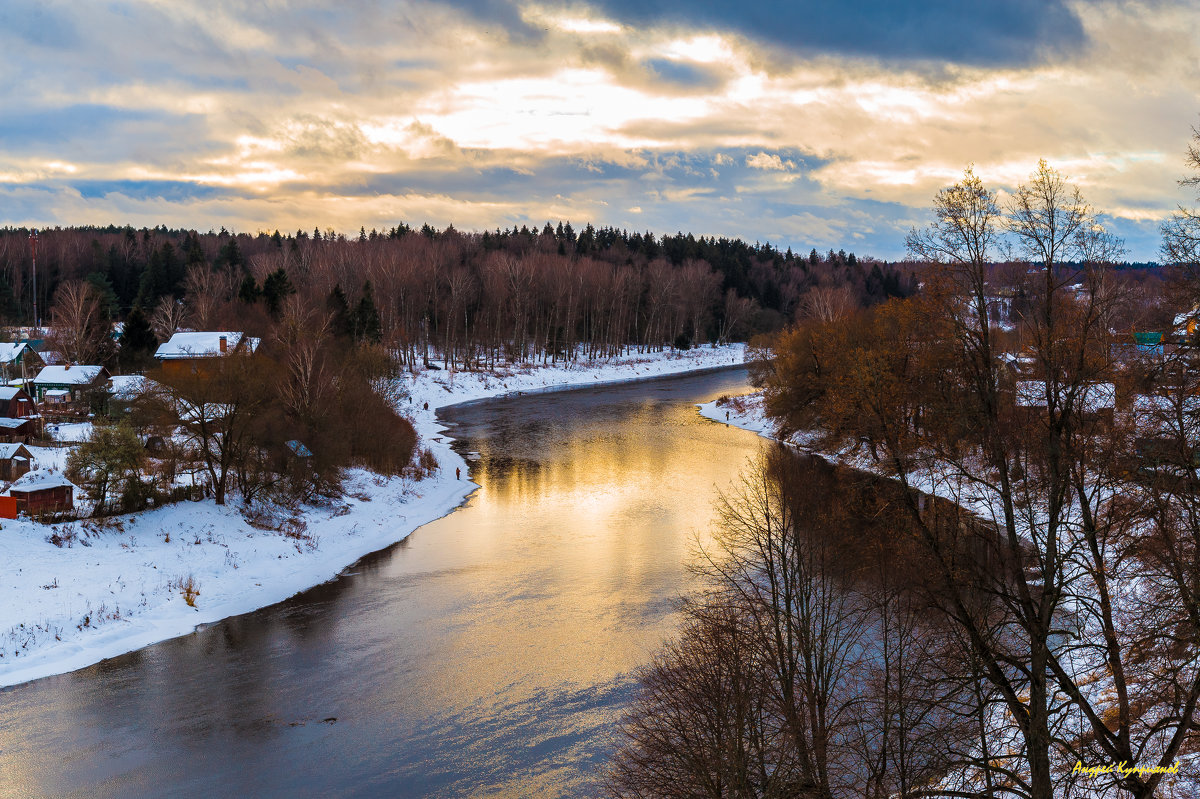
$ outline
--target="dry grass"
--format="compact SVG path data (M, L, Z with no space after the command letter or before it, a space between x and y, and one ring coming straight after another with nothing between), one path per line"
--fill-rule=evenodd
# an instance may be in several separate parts
M172 581L169 585L171 589L179 591L185 602L190 607L196 607L196 599L200 593L198 581L190 574L185 577L179 577Z

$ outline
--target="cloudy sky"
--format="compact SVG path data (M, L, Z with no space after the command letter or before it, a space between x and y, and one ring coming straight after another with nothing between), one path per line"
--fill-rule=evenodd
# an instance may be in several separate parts
M561 220L659 232L688 231L899 258L906 230L927 220L928 200L972 162L982 179L1002 191L1026 179L1041 156L1072 179L1127 241L1132 259L1155 259L1161 218L1192 197L1178 187L1190 128L1200 122L1200 17L1193 0L1132 2L994 1L663 0L388 2L384 0L114 0L90 2L3 0L0 20L0 225L124 224L265 230L385 228L401 220L474 230Z

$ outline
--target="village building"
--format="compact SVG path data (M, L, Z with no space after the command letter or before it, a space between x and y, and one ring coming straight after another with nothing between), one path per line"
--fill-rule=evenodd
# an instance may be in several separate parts
M158 347L154 357L162 364L164 373L169 376L203 373L213 363L212 359L234 354L251 354L257 349L260 340L235 331L193 331L176 333L166 342Z
M16 480L30 471L32 467L33 458L31 452L21 443L8 443L0 445L0 480L11 481Z
M0 386L0 417L14 419L30 417L36 414L36 408L33 399L22 387L11 386Z
M60 474L43 470L35 470L25 474L18 479L0 497L0 501L9 496L9 501L0 502L0 516L13 518L21 512L33 516L43 513L51 513L72 510L74 506L74 484Z
M0 343L0 373L6 381L18 379L28 379L35 375L45 365L41 356L26 342L5 343Z
M101 365L63 365L44 367L33 380L37 401L49 403L78 403L84 401L88 392L106 391L110 377L109 372Z
M29 444L34 438L40 437L43 429L41 417L12 418L0 417L0 442L17 442Z
M103 366L94 365L45 366L34 380L33 385L40 411L44 415L62 417L85 416L91 412L103 412L107 402L110 375Z

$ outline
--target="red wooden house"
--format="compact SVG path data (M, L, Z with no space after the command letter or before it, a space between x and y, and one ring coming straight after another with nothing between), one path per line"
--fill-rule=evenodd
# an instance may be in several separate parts
M36 413L33 398L22 388L11 386L0 386L0 417L14 419L32 416Z
M74 485L62 475L44 470L37 470L24 475L12 484L6 493L15 500L16 512L24 512L31 516L47 512L55 512L74 509Z

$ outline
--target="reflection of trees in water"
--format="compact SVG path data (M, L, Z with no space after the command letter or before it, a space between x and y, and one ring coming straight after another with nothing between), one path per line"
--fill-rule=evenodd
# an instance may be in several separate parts
M625 744L610 770L609 791L618 796L906 796L952 769L990 757L983 721L991 707L977 670L943 614L933 570L902 506L902 496L884 481L779 449L765 453L722 502L715 548L700 562L707 589L686 606L684 630L643 673L643 693L624 723ZM953 520L945 534L980 539L980 530ZM970 547L962 547L964 558L977 557ZM978 612L989 612L981 596Z

